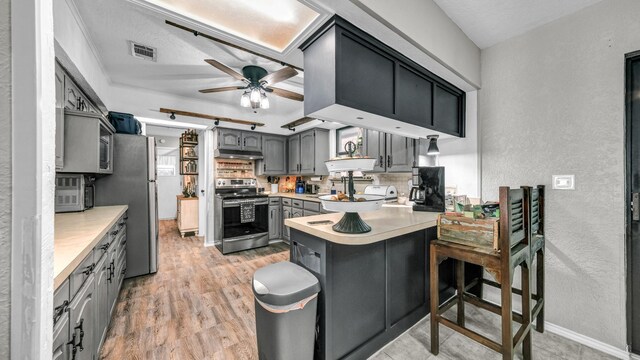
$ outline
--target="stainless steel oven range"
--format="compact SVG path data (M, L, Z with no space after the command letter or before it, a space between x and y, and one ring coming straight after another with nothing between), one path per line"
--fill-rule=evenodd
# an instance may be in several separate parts
M214 234L216 247L224 254L260 247L268 246L268 196L257 192L256 179L217 179L214 204Z

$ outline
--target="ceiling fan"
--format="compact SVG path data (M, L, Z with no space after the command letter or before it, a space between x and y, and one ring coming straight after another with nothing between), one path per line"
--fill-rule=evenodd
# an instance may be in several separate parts
M244 90L241 99L241 106L246 107L268 109L270 103L265 93L271 93L286 98L298 101L303 101L305 96L288 90L273 87L272 85L295 76L299 73L291 67L287 67L272 73L268 73L264 68L253 65L244 66L241 74L227 66L213 59L207 59L204 61L229 75L235 79L244 82L245 86L230 86L198 90L202 93L211 93L238 90Z

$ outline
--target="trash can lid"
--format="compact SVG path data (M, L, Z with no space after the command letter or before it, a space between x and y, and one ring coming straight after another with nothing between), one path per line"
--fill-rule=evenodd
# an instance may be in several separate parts
M253 287L254 295L262 302L272 305L289 305L309 297L320 292L321 288L318 279L308 271L300 266L290 262L281 262L266 266L257 270L254 274L253 279Z

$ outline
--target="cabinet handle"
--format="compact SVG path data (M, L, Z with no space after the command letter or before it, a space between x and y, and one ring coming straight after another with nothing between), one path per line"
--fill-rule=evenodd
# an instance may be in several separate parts
M113 236L117 235L119 231L118 230L114 230L116 231L111 232L112 237Z
M241 141L239 136L237 140L237 145L240 146Z
M60 306L55 307L54 312L54 318L53 316L54 324L59 320L59 319L65 311L68 311L69 300L65 300Z
M75 345L76 336L75 332L74 332L70 341L65 344L68 345L72 345L72 360L75 360L77 351L76 343Z
M109 242L105 244L100 247L100 249L104 252L106 252L109 246L110 246L110 242Z
M381 155L379 157L379 165L380 167L384 167L384 157L385 156Z
M392 166L392 157L391 155L387 155L387 168L391 168Z
M267 169L266 163L266 161L263 165L263 171L266 172L266 167Z
M108 269L109 273L109 276L107 280L111 283L114 276L114 271L115 269L114 264L114 260L112 260L110 264Z
M246 146L246 139L244 139L243 142L243 146L247 147Z
M82 272L84 274L88 276L89 275L92 273L95 267L95 263L92 263L92 264L86 267Z
M84 351L83 344L84 333L83 328L83 324L84 318L80 319L80 324L75 327L74 328L74 336L75 334L75 330L80 330L80 335L79 342L76 346L78 347L80 351Z

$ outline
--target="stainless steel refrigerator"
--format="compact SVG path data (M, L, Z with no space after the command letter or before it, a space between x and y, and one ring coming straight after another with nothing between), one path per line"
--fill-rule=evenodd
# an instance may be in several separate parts
M126 278L155 273L158 267L158 221L156 171L156 147L155 138L137 135L114 134L114 167L113 174L99 178L96 182L96 206L128 204L126 255Z

